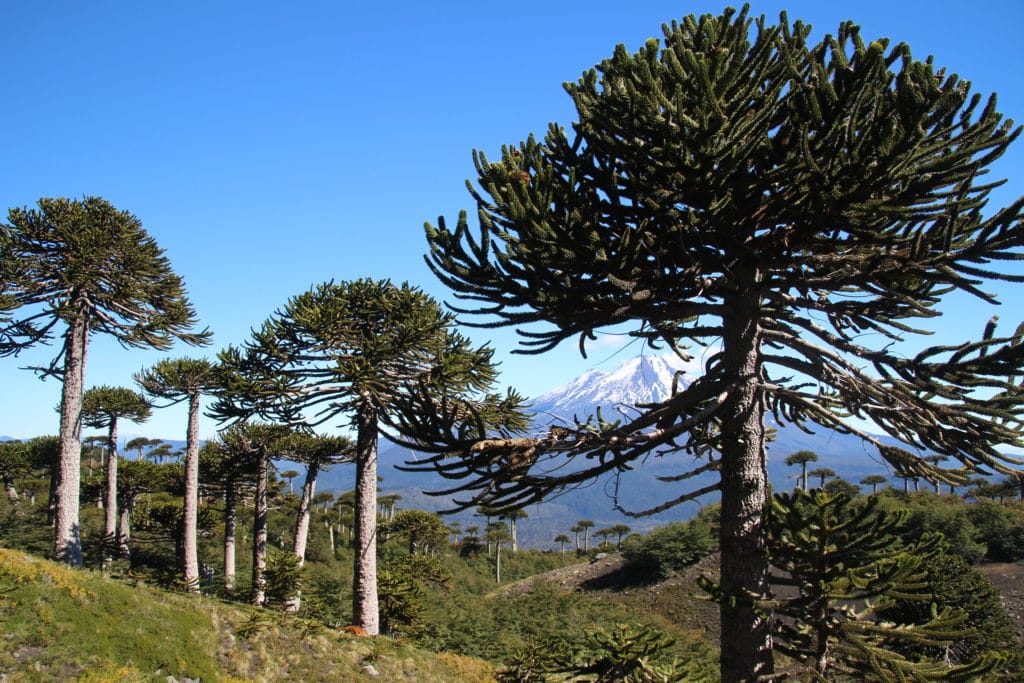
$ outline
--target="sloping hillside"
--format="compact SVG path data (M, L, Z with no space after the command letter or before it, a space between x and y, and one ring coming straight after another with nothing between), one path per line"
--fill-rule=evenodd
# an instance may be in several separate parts
M484 681L493 680L493 667L477 659L427 652L384 638L361 638L275 612L224 603L219 600L128 585L86 570L74 570L19 552L0 548L0 680L67 681L224 681Z

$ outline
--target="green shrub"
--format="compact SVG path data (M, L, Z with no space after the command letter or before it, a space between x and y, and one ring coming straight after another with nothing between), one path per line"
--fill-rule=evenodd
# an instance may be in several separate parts
M660 580L670 577L682 569L695 563L713 552L717 549L717 540L713 534L710 526L702 520L692 520L688 522L677 522L655 529L643 537L627 539L623 544L622 553L633 570L644 574L654 580Z

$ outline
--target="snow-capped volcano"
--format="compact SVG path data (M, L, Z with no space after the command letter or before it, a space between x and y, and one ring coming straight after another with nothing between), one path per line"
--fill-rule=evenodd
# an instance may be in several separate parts
M573 380L542 395L531 402L531 411L536 413L538 422L544 424L546 416L555 416L568 419L574 416L583 418L601 407L608 419L614 416L608 410L629 411L634 405L661 401L671 395L674 382L677 391L687 387L694 377L693 372L696 366L693 362L688 363L674 355L655 356L643 355L629 360L610 371L591 370Z

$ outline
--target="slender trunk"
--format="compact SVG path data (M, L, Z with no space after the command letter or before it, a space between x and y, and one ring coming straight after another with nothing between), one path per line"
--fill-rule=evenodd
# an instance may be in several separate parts
M510 548L512 552L517 552L518 548L517 537L517 525L515 517L510 517L510 531L511 541Z
M312 501L315 491L319 470L319 463L314 460L307 465L307 476L303 485L299 508L296 521L294 536L293 551L299 559L300 566L304 565L304 557L306 549L312 508Z
M307 543L310 523L312 503L318 476L319 463L314 459L307 464L307 474L303 486L294 534L293 551L298 558L300 567L304 566L304 559ZM285 604L286 611L298 611L301 605L301 593L297 590L295 595L288 598Z
M131 555L130 551L131 529L131 510L132 506L129 504L121 506L120 514L118 540L118 547L119 555L130 560Z
M263 606L266 601L266 580L265 576L268 532L267 524L268 518L268 501L269 459L267 454L261 452L259 456L257 480L254 502L252 581L252 603L257 606Z
M804 491L808 491L807 480L807 464L805 461L802 465L801 483L801 487Z
M108 453L106 475L106 498L104 531L101 546L101 566L105 569L109 564L109 556L117 545L117 524L118 520L117 497L117 477L118 473L117 440L117 418L111 417L108 433Z
M55 507L54 559L75 566L82 566L82 554L80 524L79 520L80 508L81 411L84 386L84 373L89 332L86 318L77 314L71 322L65 338L65 358L60 417L60 450Z
M501 546L500 542L496 542L495 547L496 545L496 583L499 584L501 583L501 554L500 550Z
M185 488L183 506L182 545L182 573L187 590L198 593L200 589L197 541L198 531L199 443L199 411L200 393L195 390L189 392L189 403L185 467Z
M235 484L229 481L226 485L225 496L224 523L224 540L223 555L225 591L231 593L234 589L236 570L236 514L237 496Z
M377 589L376 524L377 452L378 431L376 410L364 395L357 409L357 441L354 538L353 623L363 628L370 635L379 635L379 609Z
M329 522L325 523L328 530L329 536L329 540L331 552L331 557L334 558L335 552L335 540L334 525Z
M760 329L757 320L757 298L745 293L731 299L732 316L726 316L722 358L732 392L723 412L721 483L721 586L724 596L720 606L721 624L721 680L726 683L756 680L773 672L771 618L755 601L766 598L769 589L764 514L769 499L765 457L764 403L761 393Z

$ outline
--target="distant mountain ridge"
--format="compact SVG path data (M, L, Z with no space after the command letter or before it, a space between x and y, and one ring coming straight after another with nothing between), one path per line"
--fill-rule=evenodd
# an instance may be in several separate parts
M687 374L688 370L687 364L674 355L653 356L643 355L628 360L611 371L591 370L571 381L532 400L530 410L537 415L536 422L545 423L544 416L567 419L577 416L582 418L593 413L599 406L604 409L633 410L636 405L662 401L670 396L674 385L680 390L688 386L693 378Z

